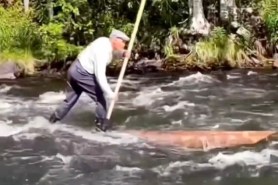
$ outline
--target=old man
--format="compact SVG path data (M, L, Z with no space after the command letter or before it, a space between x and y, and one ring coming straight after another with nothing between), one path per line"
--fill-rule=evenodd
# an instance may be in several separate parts
M81 93L84 92L96 103L96 118L95 123L98 130L105 131L111 128L112 124L106 117L107 111L107 100L111 100L116 98L116 96L109 86L106 75L106 67L110 64L116 53L117 53L117 56L125 57L129 57L131 55L124 49L129 39L129 38L126 34L121 31L114 29L111 33L109 37L100 37L92 42L79 54L77 58L70 67L68 71L67 80L69 86L69 90L66 94L66 97L59 107L52 114L49 119L50 123L54 123L64 118L80 97Z

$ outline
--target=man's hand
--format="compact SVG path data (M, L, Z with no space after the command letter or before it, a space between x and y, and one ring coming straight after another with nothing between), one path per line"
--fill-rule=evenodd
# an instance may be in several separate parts
M114 92L111 94L107 96L109 97L106 97L110 100L109 101L115 100L116 102L117 98L117 96Z
M126 49L123 53L123 57L126 58L128 58L129 60L131 53L128 51Z

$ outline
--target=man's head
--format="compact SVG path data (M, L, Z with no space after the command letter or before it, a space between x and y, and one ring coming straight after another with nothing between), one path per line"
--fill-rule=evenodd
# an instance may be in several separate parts
M113 30L110 35L110 40L112 44L113 50L117 51L122 50L125 48L126 44L129 40L129 37L124 33L118 30L114 29Z

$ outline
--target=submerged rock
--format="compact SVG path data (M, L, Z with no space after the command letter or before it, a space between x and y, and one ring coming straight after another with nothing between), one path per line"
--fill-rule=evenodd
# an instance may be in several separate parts
M162 68L162 64L163 64L162 60L153 60L143 59L139 61L135 63L134 63L133 67L132 65L133 70L144 72L149 72L160 71Z

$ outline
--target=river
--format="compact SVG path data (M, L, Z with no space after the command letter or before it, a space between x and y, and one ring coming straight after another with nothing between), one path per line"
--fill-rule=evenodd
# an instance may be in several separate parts
M77 104L61 123L51 124L47 121L48 116L63 99L65 95L64 90L66 83L63 79L31 77L14 81L0 81L0 185L131 185L243 185L247 184L260 185L274 185L278 174L278 143L274 141L267 144L253 147L205 152L195 151L179 151L151 145L129 135L94 133L90 132L94 118L94 105L87 95L83 94ZM233 71L204 74L198 72L176 76L162 75L129 75L124 78L119 97L112 115L113 120L122 125L124 129L140 129L208 130L276 130L278 126L278 71L269 71L233 70ZM113 89L116 85L117 78L110 78Z

